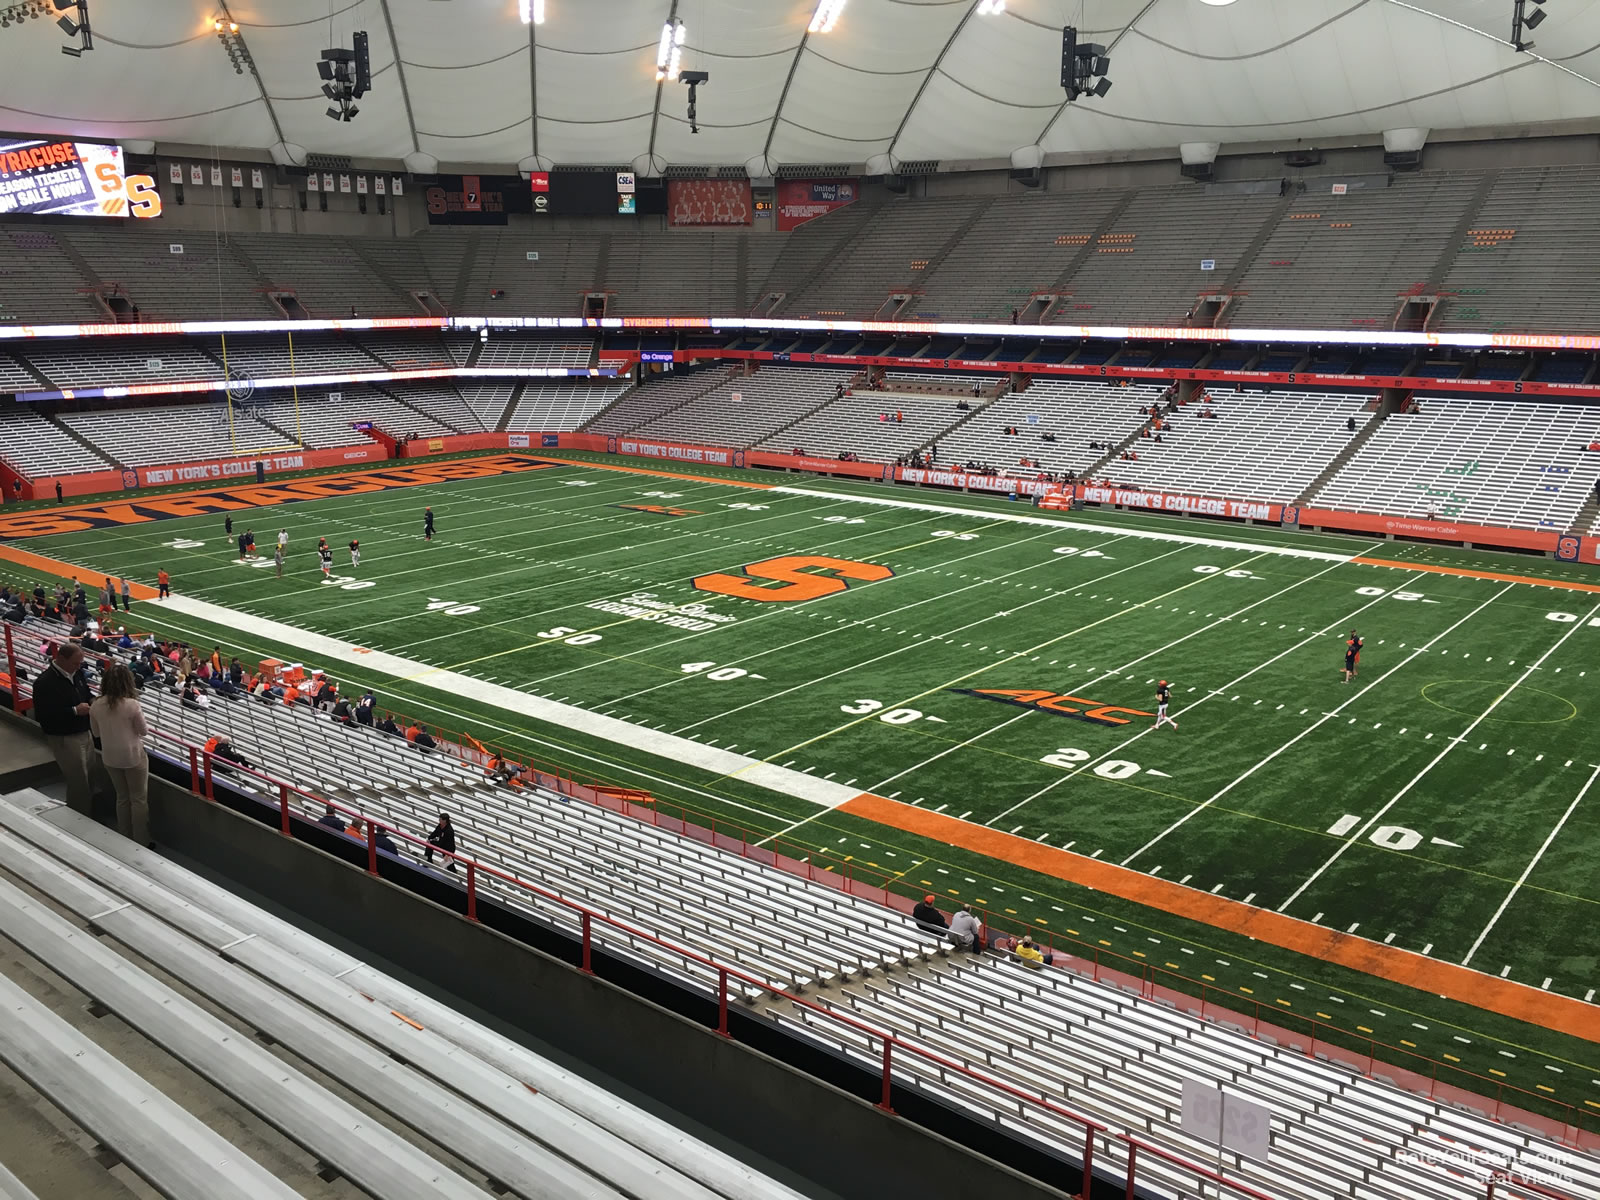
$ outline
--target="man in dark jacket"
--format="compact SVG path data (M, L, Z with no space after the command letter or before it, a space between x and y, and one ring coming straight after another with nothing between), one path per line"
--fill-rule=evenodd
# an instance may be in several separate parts
M340 832L345 830L345 821L330 803L326 808L325 814L320 818L318 823Z
M34 683L33 713L66 780L68 805L84 815L91 815L91 771L94 761L89 715L92 698L83 671L85 656L79 645L67 641L58 647L49 666L40 672Z
M921 901L915 905L912 912L913 920L927 932L942 936L946 935L948 931L947 921L942 913L935 905L936 896L929 894Z
M428 848L425 852L425 860L431 864L435 848L441 850L448 855L454 855L457 845L453 827L447 814L440 814L438 823L433 831L427 837ZM447 869L452 872L456 871L455 859L452 857L447 859Z

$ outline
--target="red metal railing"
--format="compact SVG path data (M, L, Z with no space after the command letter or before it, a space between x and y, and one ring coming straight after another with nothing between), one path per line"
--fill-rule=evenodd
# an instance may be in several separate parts
M181 738L154 729L153 737L175 748L174 760L188 763L190 792L214 803L217 772L258 780L275 799L281 835L294 838L292 798L337 812L365 831L366 867L369 874L379 875L378 832L440 856L440 860L464 867L465 918L477 922L481 877L491 878L529 895L565 908L578 917L581 970L593 974L594 923L645 942L668 954L717 975L718 1035L733 1038L729 1017L730 980L751 987L768 999L783 1000L882 1044L880 1109L892 1113L894 1059L897 1052L971 1080L1014 1101L1074 1123L1083 1129L1083 1183L1079 1200L1088 1200L1096 1137L1123 1147L1126 1157L1126 1196L1133 1197L1139 1156L1152 1157L1216 1186L1219 1195L1231 1194L1255 1200L1276 1200L1270 1195L1128 1134L1122 1133L1055 1103L871 1026L855 1018L817 1004L740 970L509 874L456 853L447 852L410 833L253 768L241 766ZM1114 955L1106 955L1139 967L1150 975L1133 976L1107 968L1102 974L1099 949L1075 942L1089 950L1095 979L1116 978L1138 982L1148 999L1156 997L1155 969ZM1492 1200L1497 1186L1513 1185L1556 1200L1572 1200L1562 1193L1503 1174L1489 1180L1485 1200ZM14 708L22 712L11 626L4 625L4 642ZM569 794L591 793L588 798L601 802L603 797L587 785L577 785ZM808 869L795 872L816 879L814 864L794 863ZM605 806L623 812L634 803L624 800ZM883 888L884 903L904 899ZM647 807L659 825L659 810L652 804ZM753 845L742 835L740 844L748 850ZM1257 1036L1260 1032L1259 1008L1257 1004ZM1224 1011L1230 1017L1240 1016L1230 1009ZM766 861L766 853L754 856Z

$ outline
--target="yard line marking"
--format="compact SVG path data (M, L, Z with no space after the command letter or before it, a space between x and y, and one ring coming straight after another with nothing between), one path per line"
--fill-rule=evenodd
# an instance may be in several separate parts
M1154 731L1154 726L1147 726L1112 748L1064 773L1058 778L1003 812L994 821L1029 803L1105 760L1119 754L1129 746ZM1373 598L1319 631L1315 632L1231 681L1223 688L1202 697L1189 707L1194 709L1215 695L1223 694L1251 676L1305 645L1328 630L1338 627L1386 597ZM1302 585L1317 579L1344 564L1334 564L1295 582L1232 613L1216 619L1212 623L1142 656L1126 666L1131 666L1168 650L1189 638L1205 632L1261 604L1265 604ZM1107 677L1103 676L1082 686L1086 688L1102 682ZM1127 866L1134 855L1121 864Z
M1427 644L1414 650L1404 659L1348 699L1252 766L1205 801L1195 807L1124 860L1124 866L1159 843L1195 816L1209 808L1235 788L1339 713L1345 707L1353 703L1419 656L1429 647L1469 620L1509 591L1514 585L1508 584L1470 612L1432 638Z
M816 488L800 488L779 485L770 489L771 491L837 500L847 500L870 505L930 512L971 518L975 515L1025 524L1040 525L1060 529L1101 533L1106 527L1083 522L1018 514L996 514L990 511L873 496L864 496L835 493ZM1272 546L1138 528L1124 530L1128 537L1253 553L1260 557L1267 554L1340 562L1358 561L1352 555L1284 546ZM1383 543L1370 544L1374 550Z
M1600 603L1593 607L1582 621L1575 623L1504 691L1472 722L1459 738L1453 739L1409 782L1360 829L1351 835L1322 866L1312 873L1278 909L1281 913L1343 855L1345 851L1372 828L1443 760L1452 750L1499 706L1505 699L1578 630L1600 613Z
M1552 830L1477 938L1462 961L1463 967L1468 965L1501 916L1514 898L1595 782L1600 775L1600 767L1596 767Z

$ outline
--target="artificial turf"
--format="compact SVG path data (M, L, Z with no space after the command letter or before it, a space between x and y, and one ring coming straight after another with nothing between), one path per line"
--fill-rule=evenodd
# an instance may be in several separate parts
M998 923L1029 924L1076 952L1213 991L1239 1010L1265 1006L1276 1023L1319 1033L1475 1089L1516 1086L1516 1104L1600 1115L1600 1059L1592 1044L1044 875L1013 859L991 857L441 690L428 674L445 669L682 737L1183 885L1584 1001L1600 983L1593 930L1600 748L1586 721L1599 692L1600 593L1483 576L1593 584L1584 569L1541 560L1117 512L1037 513L1020 504L935 491L699 469L652 475L566 454L545 468L234 511L235 531L250 525L267 560L278 527L291 533L286 577L239 561L218 512L15 539L10 544L103 573L149 581L165 565L180 593L283 624L280 642L138 603L132 621L250 654L297 658L296 631L316 631L414 661L410 678L339 666L342 678L376 686L387 705L750 830L897 889L982 904ZM1155 683L1170 681L1179 729L1150 729ZM1343 644L1352 627L1367 639L1356 679L1343 682ZM336 546L334 582L323 582L312 552L319 536ZM816 555L859 567L808 564L756 565ZM423 505L438 514L435 541L422 540ZM642 617L664 603L680 624ZM798 490L755 490L748 483L793 483ZM361 539L359 570L343 546Z

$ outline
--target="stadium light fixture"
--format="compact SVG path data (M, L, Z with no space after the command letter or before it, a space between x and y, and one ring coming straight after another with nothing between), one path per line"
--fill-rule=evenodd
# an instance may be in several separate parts
M539 25L544 24L546 4L544 0L518 0L518 10L521 23Z
M656 82L676 81L680 75L682 51L686 35L685 27L681 21L674 19L664 24L658 47L656 66Z
M848 1L849 0L819 0L807 30L809 34L826 34L832 32Z
M1532 48L1533 43L1524 40L1523 35L1534 30L1546 19L1547 13L1543 6L1546 0L1514 0L1513 7L1511 42L1515 50L1520 52ZM1527 10L1530 3L1534 6L1531 11Z
M1218 7L1223 7L1228 6L1236 2L1236 0L1201 0L1201 2L1209 6Z
M978 15L998 15L1004 13L1006 0L980 0L976 11Z
M64 15L58 18L57 24L69 38L77 38L79 42L78 46L61 46L61 53L76 58L80 57L82 52L92 50L93 46L88 9L88 0L54 0L56 12L75 10L76 20Z

